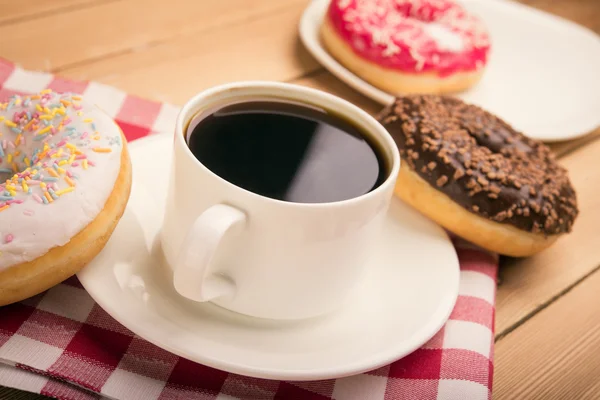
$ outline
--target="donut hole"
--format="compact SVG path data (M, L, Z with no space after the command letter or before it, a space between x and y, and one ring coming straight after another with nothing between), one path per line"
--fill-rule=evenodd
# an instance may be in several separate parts
M12 179L15 174L13 170L13 165L8 165L8 163L0 163L0 184L4 184L8 180ZM24 172L27 168L26 164L19 162L13 162L16 167L17 174Z
M532 144L527 142L523 139L515 138L513 131L503 120L490 116L480 117L474 119L469 113L460 115L458 123L459 128L467 133L473 140L473 146L477 145L477 147L484 148L495 154L499 154L505 157L509 154L513 154L516 152L526 155L532 152ZM494 127L493 131L490 127Z
M488 150L491 154L495 154L504 155L503 150L506 144L502 138L494 135L488 135L483 131L479 131L475 130L470 126L466 125L462 125L461 128L472 140L469 147L476 147ZM460 145L464 145L466 143L460 143Z
M440 7L436 7L432 4L425 3L417 4L413 1L397 1L395 4L395 11L403 17L415 19L424 22L433 22L437 20L449 10L452 6L448 3Z
M423 3L419 5L415 5L413 1L395 2L395 15L388 16L388 21L393 20L401 21L406 19L420 22L419 26L425 35L431 39L442 50L447 51L458 52L463 50L465 46L464 40L460 34L450 29L447 25L442 23L442 20L453 7L449 2L438 7L428 3Z
M31 154L27 153L23 153L15 160L10 163L4 158L0 158L0 185L3 185L9 181L12 181L16 174L21 178L26 171L30 168L23 162L24 158L32 159ZM0 186L0 196L2 193L2 186Z

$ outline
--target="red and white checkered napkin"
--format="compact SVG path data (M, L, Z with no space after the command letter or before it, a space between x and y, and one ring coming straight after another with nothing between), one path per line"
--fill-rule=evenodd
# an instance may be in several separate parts
M426 345L401 360L372 372L340 379L311 382L286 382L249 378L206 367L171 354L141 339L114 320L95 303L74 277L44 293L22 302L0 308L0 384L63 399L94 399L106 397L127 400L182 399L359 399L491 399L495 281L498 258L458 242L456 244L461 266L460 295L449 321ZM0 100L15 93L24 94L37 92L46 88L80 93L103 108L115 118L129 140L134 140L154 132L171 131L179 108L133 97L111 87L96 83L68 81L49 74L25 71L0 58Z

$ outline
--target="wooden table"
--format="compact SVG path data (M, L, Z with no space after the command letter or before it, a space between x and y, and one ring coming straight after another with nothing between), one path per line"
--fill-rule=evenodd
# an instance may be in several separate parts
M147 98L181 104L198 91L213 85L235 80L262 79L292 82L322 89L343 97L371 112L376 112L380 107L347 87L322 68L301 45L297 33L298 21L309 0L168 0L0 0L0 55L26 68L48 71L70 78L99 81ZM572 234L560 240L551 248L537 256L525 259L503 259L497 296L494 398L592 399L600 397L600 248L600 169L597 164L600 153L600 129L583 138L551 145L568 171L578 194L580 213ZM577 22L600 33L600 0L522 0L522 2ZM28 399L41 397L0 388L0 396Z

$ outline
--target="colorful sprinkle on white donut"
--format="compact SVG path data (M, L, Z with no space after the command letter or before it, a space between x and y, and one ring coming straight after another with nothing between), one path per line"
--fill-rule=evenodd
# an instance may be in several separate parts
M45 90L37 94L28 96L15 95L0 105L0 270L21 262L29 261L45 253L51 248L65 244L95 218L102 209L115 184L120 168L122 144L120 130L113 120L96 107L86 103L79 95L54 93L50 90Z

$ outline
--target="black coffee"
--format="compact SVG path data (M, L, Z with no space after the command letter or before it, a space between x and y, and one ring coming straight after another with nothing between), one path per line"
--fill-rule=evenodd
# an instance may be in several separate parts
M386 179L388 172L382 153L368 135L351 123L328 112L299 105L272 101L248 102L227 106L201 119L188 133L188 144L195 157L218 176L242 188L267 197L291 202L310 203L334 202L356 197L375 189Z

